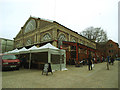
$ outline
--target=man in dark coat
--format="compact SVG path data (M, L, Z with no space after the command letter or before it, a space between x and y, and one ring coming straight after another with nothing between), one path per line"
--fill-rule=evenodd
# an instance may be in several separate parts
M25 54L22 58L22 67L26 68L26 57Z
M92 71L92 58L90 54L89 53L88 62L88 67L90 71L90 67Z
M115 58L111 57L111 62L113 66L114 60L114 59Z
M109 61L110 57L108 55L107 57L107 70L109 70Z

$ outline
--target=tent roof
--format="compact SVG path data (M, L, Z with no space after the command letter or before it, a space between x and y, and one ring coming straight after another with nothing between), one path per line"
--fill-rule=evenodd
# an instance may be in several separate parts
M14 52L18 51L17 47L16 49L12 50L12 52Z
M42 46L38 48L36 46L30 47L32 48L27 49L24 47L21 49L20 50L16 49L8 52L9 53L23 53L36 52L41 52L45 51L49 49L54 50L61 50L57 48L49 43L47 43L47 44ZM63 49L62 51L64 51Z
M18 51L20 52L29 51L24 47L23 48Z
M11 51L6 52L8 53L18 53L19 51L17 48Z
M38 48L36 46L33 46L27 50L34 50Z
M49 43L47 43L47 44L38 48L39 49L44 49L48 48L49 49L59 49Z
M12 50L11 53L16 53L20 51L16 48L17 49Z

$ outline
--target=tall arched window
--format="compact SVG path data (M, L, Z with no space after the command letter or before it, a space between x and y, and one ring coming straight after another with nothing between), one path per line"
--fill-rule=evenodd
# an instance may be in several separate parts
M32 43L32 39L30 38L26 40L26 45L31 45Z
M24 33L27 33L28 32L36 29L36 23L34 19L32 19L26 24L25 28Z
M65 41L66 39L66 38L64 34L61 34L58 39L59 40Z
M42 41L48 41L52 39L49 33L48 33L46 34L45 34L41 40Z

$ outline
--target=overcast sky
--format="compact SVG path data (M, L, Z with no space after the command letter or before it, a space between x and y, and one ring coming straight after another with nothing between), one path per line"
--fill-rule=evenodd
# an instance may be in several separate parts
M120 0L0 0L0 37L2 38L13 39L18 33L30 16L30 15L33 16L48 19L56 21L61 24L79 33L80 32L88 27L92 26L95 27L100 27L106 31L109 39L111 39L116 42L118 42L118 1Z

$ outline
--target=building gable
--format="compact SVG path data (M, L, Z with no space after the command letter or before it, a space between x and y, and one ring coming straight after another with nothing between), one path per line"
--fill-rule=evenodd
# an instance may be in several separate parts
M39 18L34 17L30 17L23 26L22 28L21 26L21 29L19 33L17 34L15 38L18 38L25 34L26 34L35 30L45 28L46 26L53 25L53 22L52 21Z

